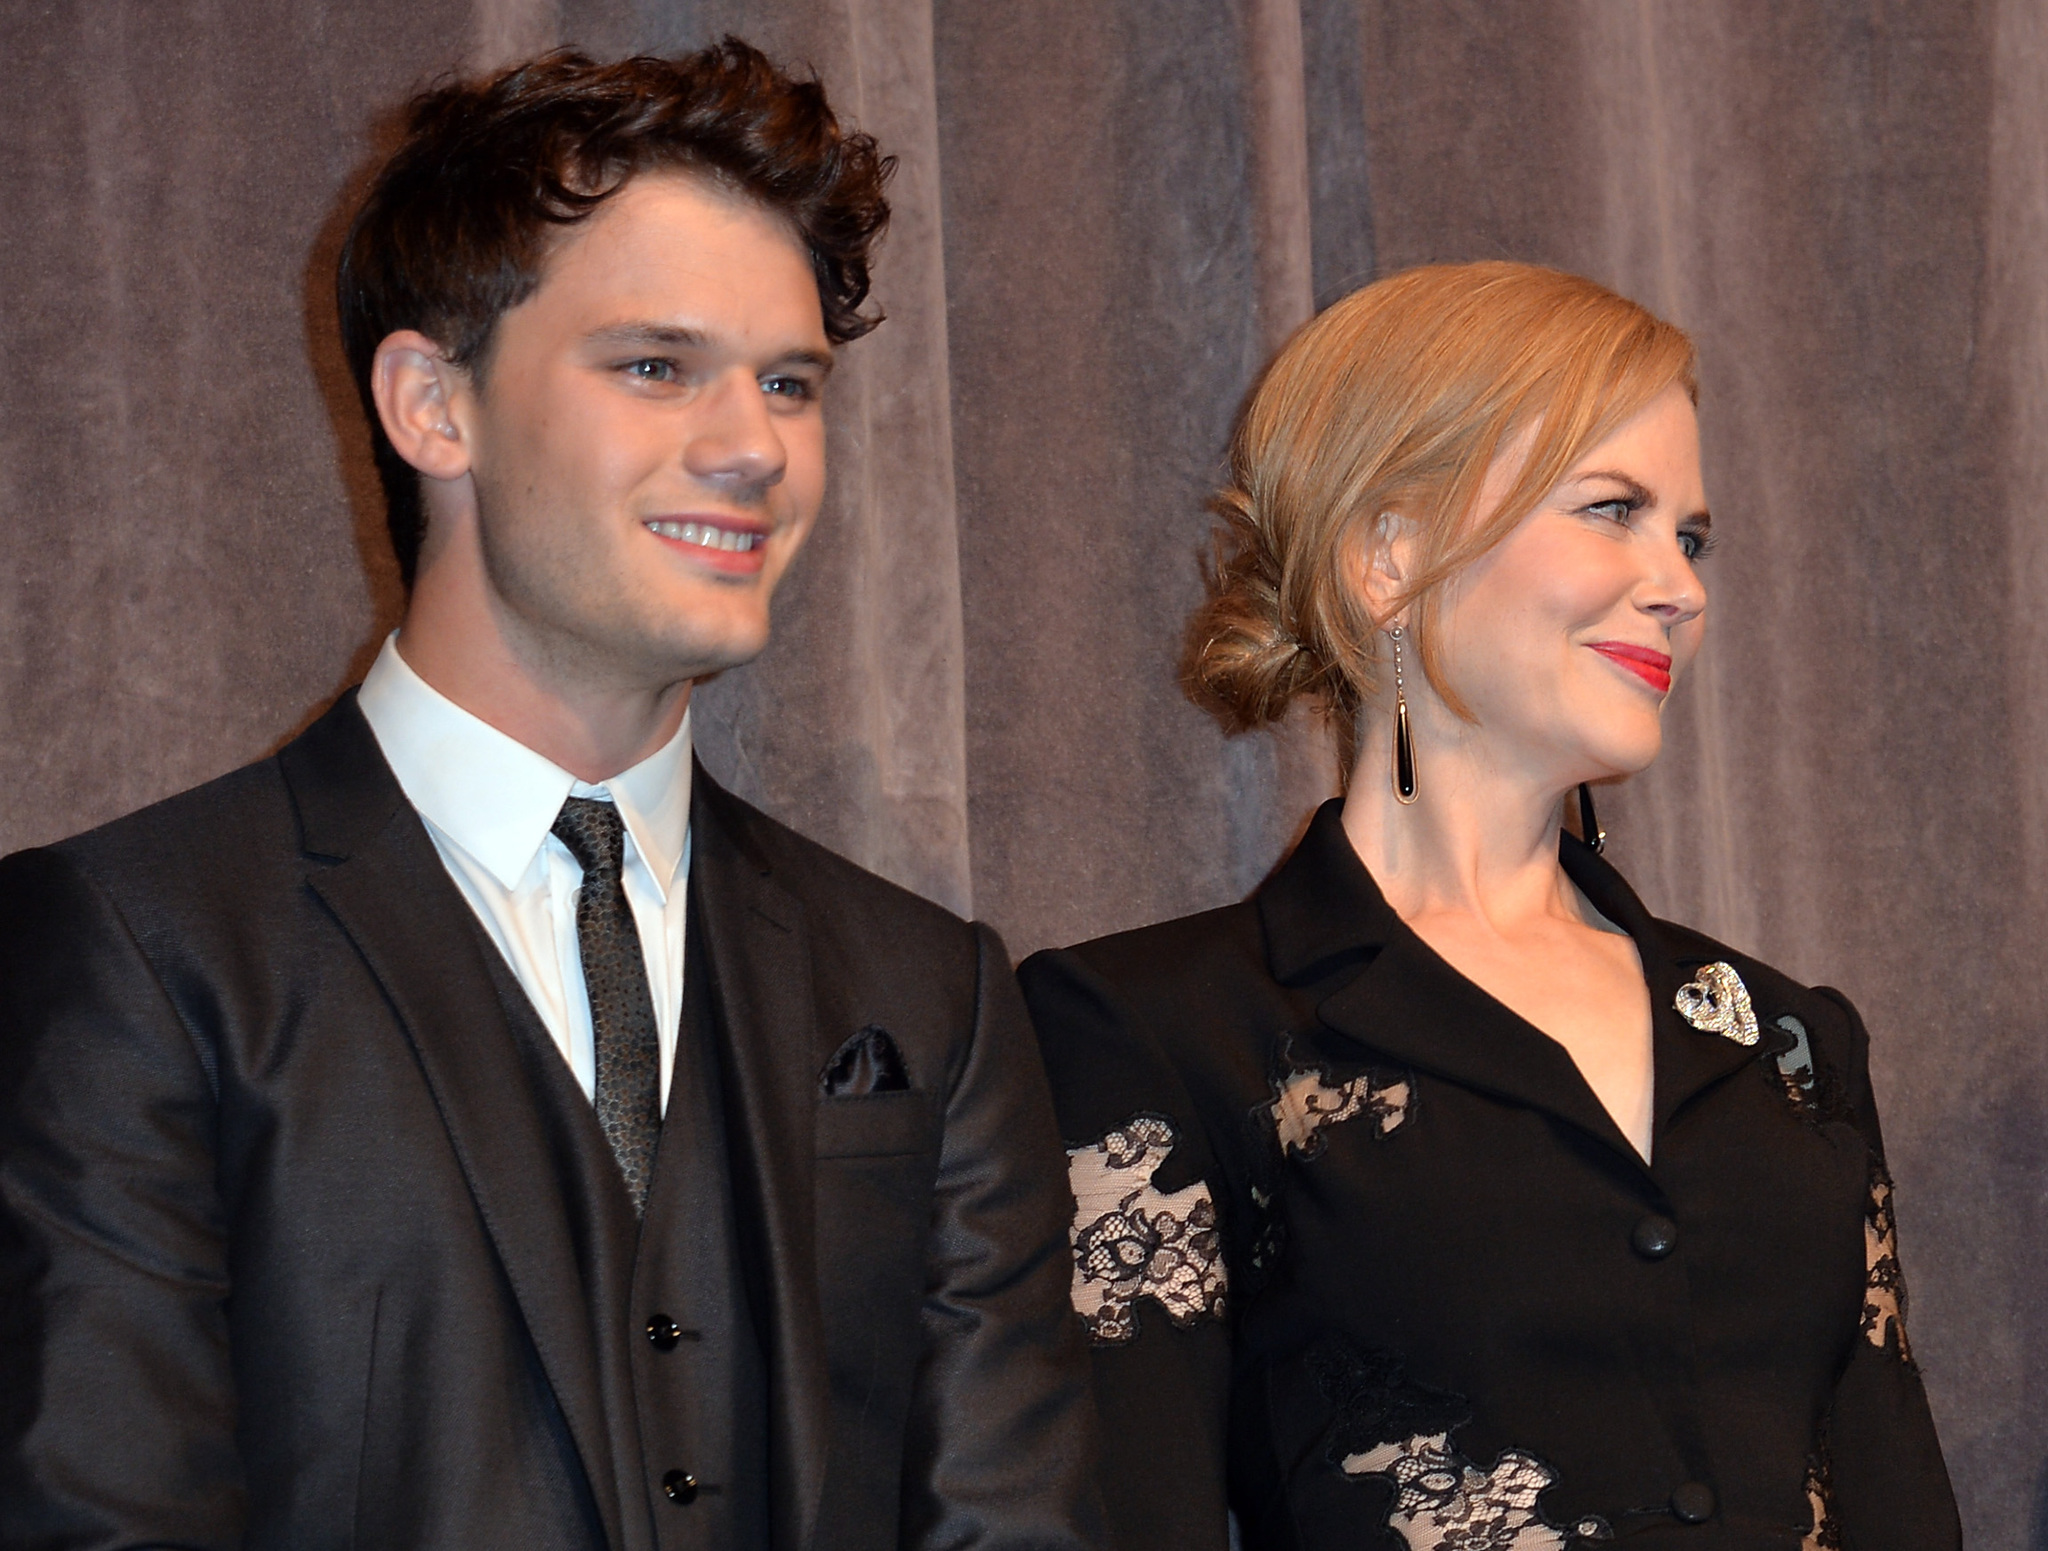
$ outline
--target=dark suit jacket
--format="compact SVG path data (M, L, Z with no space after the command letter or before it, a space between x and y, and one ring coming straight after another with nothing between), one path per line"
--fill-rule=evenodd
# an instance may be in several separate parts
M1892 1313L1903 1301L1863 1026L1838 992L1809 989L1688 929L1652 919L1615 870L1567 836L1562 860L1585 895L1635 940L1654 1004L1654 1147L1647 1166L1620 1133L1562 1048L1454 971L1397 918L1352 850L1333 802L1273 879L1245 904L1029 959L1021 971L1081 1184L1106 1181L1078 1222L1083 1308L1092 1310L1111 1517L1126 1551L1222 1551L1227 1490L1249 1548L1563 1548L1601 1540L1733 1551L1846 1545L1852 1551L1936 1551L1959 1544L1955 1508L1920 1382ZM1750 998L1757 1038L1748 1046L1680 1017L1678 995L1713 963L1731 966ZM1814 1534L1818 1498L1840 1538Z
M349 696L277 756L92 833L0 862L0 1544L43 1547L342 1547L646 1547L660 1498L606 1437L623 1351L595 1330L531 1064L493 988L489 948ZM1066 1192L1045 1085L1000 942L807 841L722 791L699 770L694 790L690 933L714 985L741 1252L767 1359L772 1546L1066 1548L1091 1542L1087 1366L1067 1308ZM822 1076L850 1035L885 1028L909 1086L830 1098Z

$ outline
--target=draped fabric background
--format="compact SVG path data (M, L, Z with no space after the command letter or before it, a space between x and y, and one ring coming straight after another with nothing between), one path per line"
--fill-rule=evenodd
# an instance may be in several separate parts
M327 289L347 197L409 87L569 39L601 52L694 45L730 28L821 71L838 103L902 158L878 292L892 321L851 351L831 404L835 492L763 659L702 692L698 732L707 763L773 812L936 899L994 920L1016 952L1230 900L1265 874L1332 775L1313 726L1227 743L1176 694L1171 670L1208 523L1201 508L1234 410L1265 354L1316 305L1379 273L1420 261L1508 255L1596 275L1693 329L1702 345L1708 485L1722 535L1707 652L1675 704L1664 762L1601 807L1619 858L1654 907L1854 996L1868 1017L1900 1197L1915 1333L1976 1547L2048 1547L2048 1060L2035 966L2048 917L2048 13L2032 0L1029 0L12 0L0 10L0 523L0 851L55 838L263 755L361 671L399 604Z

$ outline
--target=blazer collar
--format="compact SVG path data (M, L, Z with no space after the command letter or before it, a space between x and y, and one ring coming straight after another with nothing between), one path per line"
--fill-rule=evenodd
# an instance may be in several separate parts
M379 981L413 1049L582 1461L611 1546L624 1545L602 1384L566 1202L552 1168L541 1095L483 955L491 951L376 744L351 691L278 756L311 867L307 880Z
M1325 1027L1352 1044L1499 1097L1540 1108L1604 1142L1639 1170L1643 1162L1597 1099L1565 1049L1451 967L1398 918L1342 830L1340 799L1321 807L1296 851L1259 892L1256 903L1265 937L1269 969L1282 984L1321 994L1317 1011ZM1687 1102L1756 1055L1756 1051L1690 1028L1675 1011L1676 992L1702 961L1651 915L1619 873L1573 836L1561 839L1560 859L1568 875L1600 912L1634 940L1652 999L1655 1138Z
M767 1318L771 1394L770 1481L774 1547L809 1547L816 1539L830 1444L830 1403L815 1232L815 1130L821 1075L830 1052L820 1048L806 910L778 880L757 832L765 820L716 784L699 765L693 774L690 918L708 965L725 1082L735 1197L753 1291Z

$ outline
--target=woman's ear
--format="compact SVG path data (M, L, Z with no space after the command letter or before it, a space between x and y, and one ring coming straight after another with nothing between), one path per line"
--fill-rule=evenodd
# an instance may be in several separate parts
M1357 582L1365 607L1377 626L1385 626L1406 600L1406 593L1416 569L1416 554L1420 539L1420 525L1396 512L1386 510L1362 527L1354 546Z
M386 337L378 347L371 369L371 392L384 431L398 454L428 479L456 480L470 472L470 450L458 417L457 402L467 374L447 360L436 343L414 330L399 330Z

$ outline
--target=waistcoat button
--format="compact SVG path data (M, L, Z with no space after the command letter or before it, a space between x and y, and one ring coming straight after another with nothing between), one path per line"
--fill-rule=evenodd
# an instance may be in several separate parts
M1680 1484L1670 1496L1670 1509L1674 1516L1683 1522L1691 1524L1703 1523L1712 1518L1717 1506L1716 1494L1710 1485L1694 1481Z
M695 1477L681 1470L669 1470L662 1479L663 1490L670 1500L680 1505L686 1505L696 1500L699 1490L699 1484Z
M1669 1219L1655 1213L1640 1219L1631 1232L1631 1243L1636 1253L1648 1260L1660 1260L1672 1253L1677 1244L1677 1226Z
M657 1312L649 1318L645 1331L650 1342L660 1351L670 1351L677 1345L683 1333L681 1328L671 1317Z

